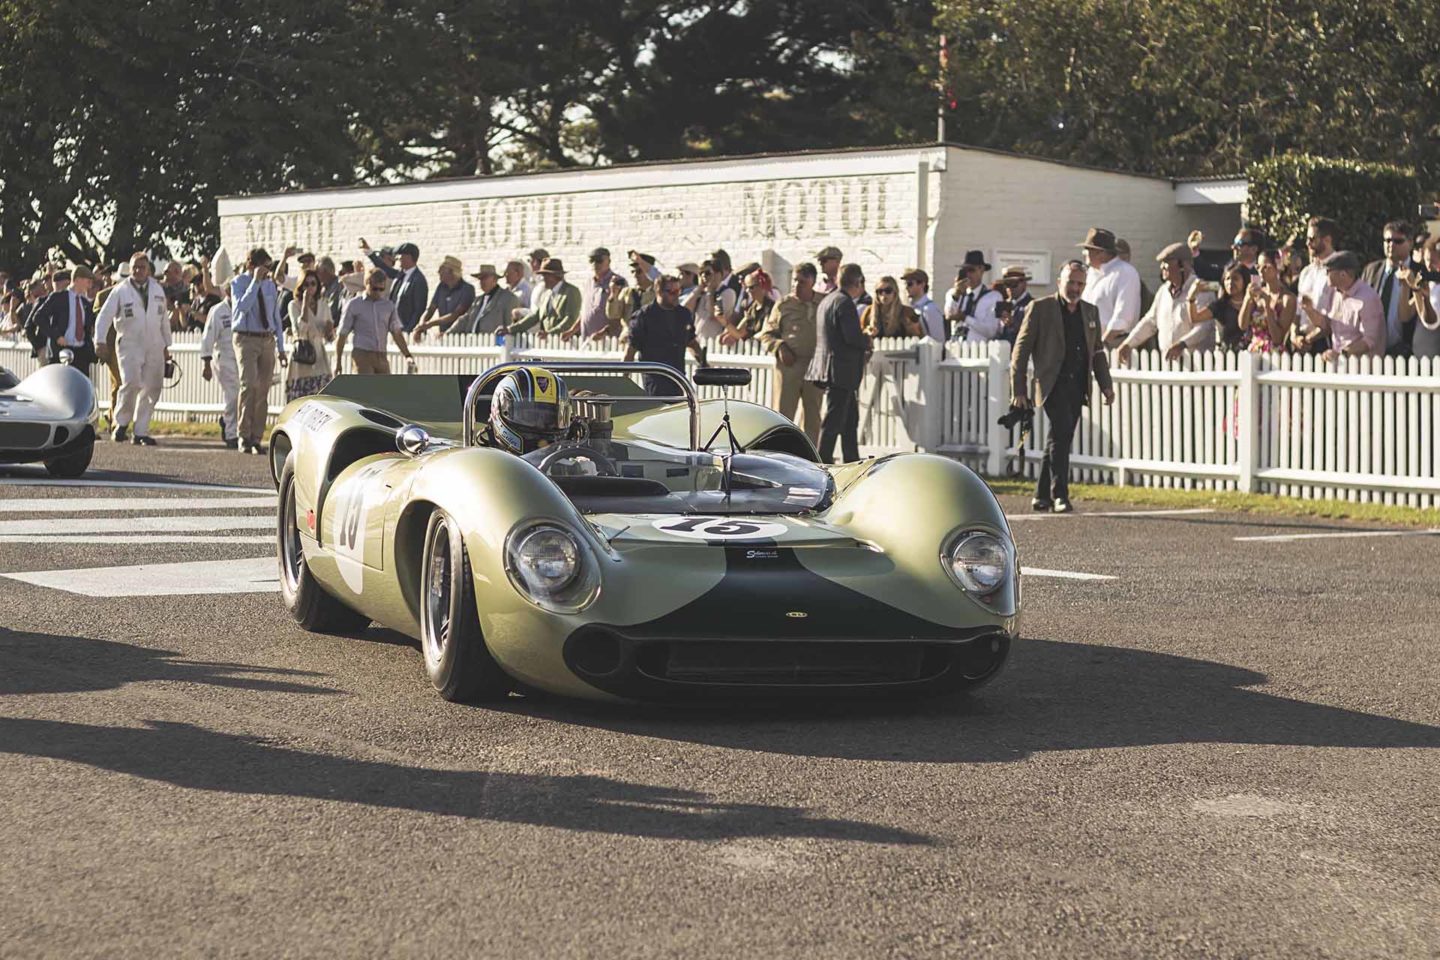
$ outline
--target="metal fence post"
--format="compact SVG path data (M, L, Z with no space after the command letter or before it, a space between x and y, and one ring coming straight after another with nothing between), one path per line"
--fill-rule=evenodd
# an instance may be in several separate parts
M1007 341L998 340L988 343L989 363L987 378L987 406L986 410L987 442L986 473L993 478L1003 474L1011 431L997 422L999 417L1009 406L1009 375L1011 346Z
M1238 389L1238 487L1241 492L1253 492L1255 488L1255 477L1259 456L1259 383L1256 377L1258 355L1247 351L1239 355L1240 383Z

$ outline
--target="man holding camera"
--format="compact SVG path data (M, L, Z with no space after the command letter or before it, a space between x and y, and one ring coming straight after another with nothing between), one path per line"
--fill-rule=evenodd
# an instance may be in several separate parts
M237 414L238 448L242 453L261 454L261 442L268 413L268 397L277 360L283 367L287 362L284 350L284 334L279 312L279 288L271 276L272 259L263 248L254 248L247 256L246 269L231 281L232 315L231 330L240 383L239 408Z
M1032 506L1033 510L1069 513L1073 509L1069 497L1069 457L1073 436L1084 406L1088 404L1092 375L1108 406L1115 398L1102 336L1100 312L1095 305L1080 299L1086 283L1086 266L1076 259L1063 264L1057 280L1057 293L1033 301L1023 318L1011 360L1012 408L1028 410L1038 403L1051 421ZM1027 386L1027 369L1033 357L1035 370L1033 398Z

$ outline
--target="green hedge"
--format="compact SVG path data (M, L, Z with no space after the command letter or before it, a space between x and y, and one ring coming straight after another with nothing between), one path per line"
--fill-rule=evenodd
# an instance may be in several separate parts
M1415 224L1419 189L1414 170L1394 165L1325 158L1301 154L1292 154L1256 162L1248 168L1248 220L1265 231L1278 246L1297 233L1303 236L1310 216L1326 216L1339 222L1341 233L1339 248L1357 251L1366 261L1379 258L1384 223L1398 218Z

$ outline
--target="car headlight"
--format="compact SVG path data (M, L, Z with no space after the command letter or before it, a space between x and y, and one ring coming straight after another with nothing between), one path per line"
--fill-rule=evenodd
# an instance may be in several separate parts
M967 591L981 595L990 594L1003 585L1010 574L1011 562L1010 552L1000 537L981 531L971 531L955 537L942 557L942 562L954 580Z
M598 571L585 545L569 530L554 524L540 523L512 531L506 546L506 569L512 582L523 595L544 609L564 613L575 612L589 605L598 593Z

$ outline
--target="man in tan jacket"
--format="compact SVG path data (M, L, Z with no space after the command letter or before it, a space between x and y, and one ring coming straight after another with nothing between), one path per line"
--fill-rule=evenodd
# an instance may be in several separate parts
M1057 281L1057 294L1033 301L1020 328L1011 361L1012 405L1018 407L1042 406L1051 423L1031 509L1067 513L1073 509L1069 499L1069 455L1074 432L1089 397L1092 374L1108 406L1115 399L1096 306L1080 300L1086 281L1086 267L1073 259L1062 266ZM1027 387L1027 369L1033 357L1035 370L1033 398Z
M794 291L774 306L759 335L760 341L776 360L772 406L793 421L798 407L803 409L802 427L813 444L818 444L820 432L822 389L804 378L816 348L817 310L821 298L816 292L817 270L812 263L802 263L795 270Z

